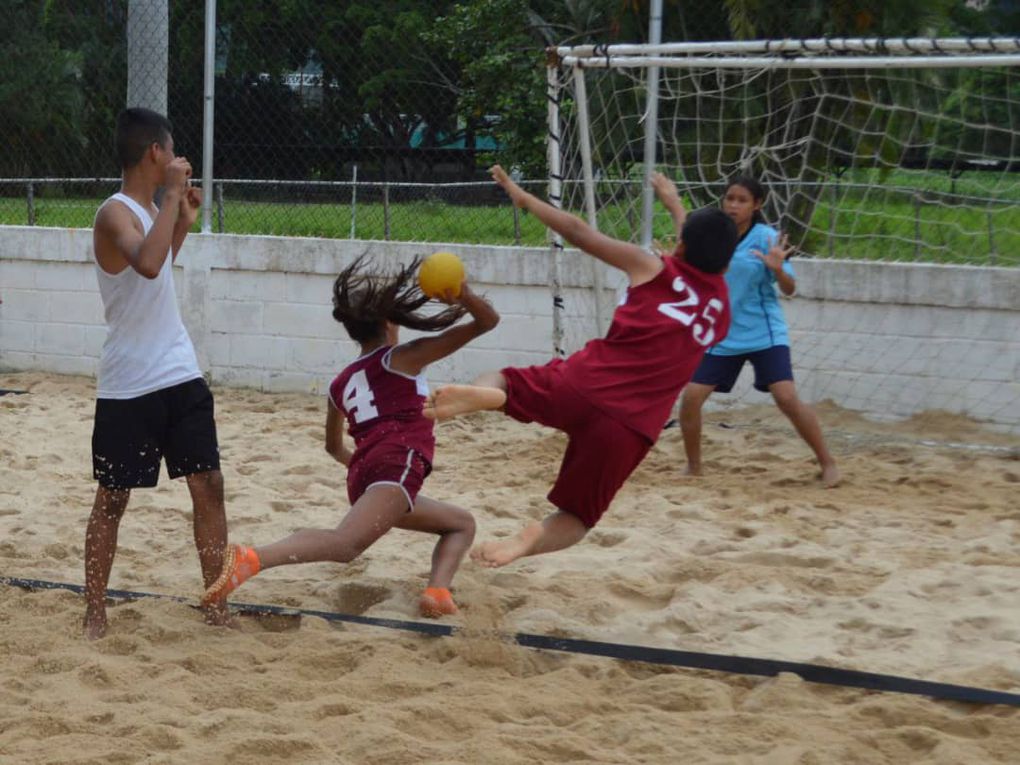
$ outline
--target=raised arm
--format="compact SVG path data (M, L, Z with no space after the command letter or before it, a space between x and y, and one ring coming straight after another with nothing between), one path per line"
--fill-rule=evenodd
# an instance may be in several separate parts
M679 196L675 183L659 171L652 175L651 184L660 202L670 213L674 228L675 241L679 243L681 239L682 229L687 216L686 210Z
M652 280L663 268L660 260L636 245L609 237L601 233L576 216L554 207L522 189L510 179L501 166L495 165L489 170L493 178L507 193L516 206L533 214L543 223L557 232L573 245L596 258L627 273L632 287Z
M120 272L125 262L141 275L149 279L157 278L173 243L175 228L178 221L184 187L192 169L185 158L176 158L167 165L166 175L167 183L162 205L149 232L145 235L132 214L122 205L104 205L97 218L94 234L95 254L101 266L109 272Z
M476 294L464 283L461 287L459 298L453 299L448 296L446 302L456 302L463 306L472 317L471 321L453 326L436 335L424 336L395 347L390 356L390 365L393 370L409 375L416 375L428 365L451 354L472 340L496 327L499 322L500 317L491 304Z
M756 255L774 275L782 293L787 296L792 296L796 290L796 282L793 276L783 269L786 262L795 249L789 242L787 234L783 234L778 240L773 239L769 240L769 248L767 252L756 249L751 250L752 254Z

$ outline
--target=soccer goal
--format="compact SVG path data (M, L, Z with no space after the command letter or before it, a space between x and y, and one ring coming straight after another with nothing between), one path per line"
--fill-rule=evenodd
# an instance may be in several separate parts
M675 238L668 214L654 206L648 177L658 169L674 179L689 209L718 203L727 178L739 173L754 175L770 190L764 213L769 224L787 233L797 249L797 264L810 258L1013 267L1020 264L1020 38L828 39L560 47L551 55L548 76L550 198L612 236L665 247ZM924 350L912 349L904 358L902 375L881 374L880 385L902 386ZM827 357L818 361L832 376L846 372ZM608 274L596 268L596 292L602 295ZM597 319L604 324L612 306L602 305ZM1001 406L1020 405L1016 390ZM815 399L832 391L822 382Z

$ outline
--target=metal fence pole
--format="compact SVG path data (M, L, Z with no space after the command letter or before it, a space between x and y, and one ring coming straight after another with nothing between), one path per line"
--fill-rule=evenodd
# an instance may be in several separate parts
M206 0L205 15L204 68L203 144L202 173L203 196L201 229L203 233L211 233L212 200L208 192L213 191L214 115L216 14L216 0ZM222 233L222 185L219 189L218 209L219 227Z
M224 230L224 184L222 183L215 184L217 215L218 232L223 234Z
M356 232L357 190L357 175L358 167L355 162L352 172L351 208L351 214L350 239L354 239Z
M384 223L384 240L390 240L390 187L388 182L383 187L383 201Z
M921 224L920 220L921 210L921 201L920 194L916 193L913 195L914 217L914 232L915 236L914 259L916 261L921 259Z
M834 244L836 225L836 215L838 200L838 178L832 187L832 199L830 207L829 224L828 249L828 254L830 258L834 258Z
M988 210L986 214L988 231L989 253L989 264L994 266L997 262L997 255L995 247L992 211Z
M516 205L512 205L513 220L514 244L519 246L521 243L520 210ZM523 182L523 173L518 166L511 169L511 179L519 185Z
M36 218L34 192L34 184L30 182L27 185L27 215L28 225L32 226L36 225Z

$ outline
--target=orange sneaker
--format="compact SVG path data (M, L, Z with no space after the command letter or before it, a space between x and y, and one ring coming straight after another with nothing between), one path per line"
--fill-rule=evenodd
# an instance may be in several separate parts
M219 576L215 582L206 589L201 601L203 606L226 597L240 586L243 582L259 573L261 564L258 556L253 548L235 544L231 544L226 547L223 565Z
M450 591L446 588L429 587L425 589L420 599L420 611L422 616L429 618L438 618L442 616L456 614L459 610L452 598Z

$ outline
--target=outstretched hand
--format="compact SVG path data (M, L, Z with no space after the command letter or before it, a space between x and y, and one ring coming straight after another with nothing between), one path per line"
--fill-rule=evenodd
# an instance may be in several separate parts
M765 265L769 269L775 273L781 270L785 262L796 249L793 245L790 245L788 235L784 233L779 239L771 238L769 242L769 247L768 251L764 253L760 250L756 249L751 249L751 253L758 257Z
M660 202L666 207L670 209L678 206L682 211L684 208L675 183L661 172L655 172L651 178L651 184Z
M488 169L494 181L504 189L510 197L514 205L518 207L523 207L525 198L527 193L516 184L498 163Z

